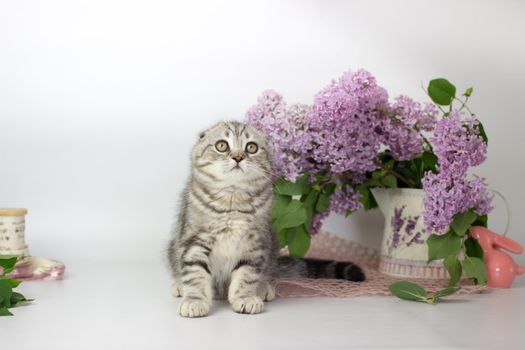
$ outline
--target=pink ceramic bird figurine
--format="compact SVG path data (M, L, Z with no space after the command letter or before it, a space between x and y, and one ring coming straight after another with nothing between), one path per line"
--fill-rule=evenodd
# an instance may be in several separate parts
M523 274L525 270L522 266L517 265L511 256L501 250L504 249L512 253L519 254L523 252L522 246L518 243L502 235L493 232L484 227L478 226L470 227L470 235L478 241L484 252L484 260L487 270L488 286L495 288L507 288L511 286L514 280L515 276Z

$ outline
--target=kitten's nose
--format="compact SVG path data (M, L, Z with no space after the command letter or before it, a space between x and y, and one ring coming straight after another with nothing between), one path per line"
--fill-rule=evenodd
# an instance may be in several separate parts
M233 159L238 163L239 163L245 158L239 155L235 155L237 156L233 156L232 159Z

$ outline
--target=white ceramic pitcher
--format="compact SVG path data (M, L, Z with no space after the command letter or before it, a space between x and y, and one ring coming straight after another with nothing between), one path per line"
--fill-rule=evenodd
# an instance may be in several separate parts
M409 278L420 278L447 279L449 276L441 261L434 261L428 264L428 248L426 241L431 233L426 231L424 225L423 213L424 209L423 200L425 193L422 189L393 189L373 188L372 192L385 219L384 234L381 249L381 256L379 270L384 273L394 276Z

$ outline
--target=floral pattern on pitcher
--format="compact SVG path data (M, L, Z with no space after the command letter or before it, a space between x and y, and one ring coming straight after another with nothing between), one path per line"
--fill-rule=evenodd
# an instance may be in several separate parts
M416 216L409 215L405 216L403 215L406 205L394 208L394 212L391 217L390 222L392 229L392 235L386 240L387 250L387 256L392 257L394 252L411 246L425 244L427 236L425 229L416 230L418 222L422 215L414 215Z

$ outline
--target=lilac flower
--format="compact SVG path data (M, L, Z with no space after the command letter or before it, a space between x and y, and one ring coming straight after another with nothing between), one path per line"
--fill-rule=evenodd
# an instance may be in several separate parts
M479 215L484 215L492 210L491 203L493 196L488 193L484 179L474 176L474 180L458 179L446 173L435 174L428 172L423 179L423 187L425 190L424 204L425 208L424 217L427 230L432 231L438 234L443 234L451 223L455 214L462 213L472 208Z
M310 106L299 104L287 106L281 95L274 91L268 90L260 96L256 105L250 108L246 115L246 122L263 132L268 138L273 147L275 159L276 177L283 177L293 182L300 175L306 171L308 153L311 147L310 136L308 132L307 124L310 112Z
M360 201L359 203L360 194L351 187L347 187L345 190L341 189L337 189L331 196L330 201L331 199L329 211L337 213L342 215L346 215L349 211L352 212L357 210L362 207Z
M434 104L426 104L423 106L419 103L405 96L399 96L384 114L383 121L375 127L376 133L380 134L382 143L387 146L394 159L399 160L409 160L422 153L423 149L423 137L420 130L428 131L433 129L436 123L437 109Z
M419 130L432 131L436 124L436 120L438 113L438 109L434 104L428 103L422 104L413 100L407 96L399 95L395 100L391 107L391 111L395 113L396 118L406 126L409 127L415 127Z
M323 222L328 216L330 211L328 209L327 211L320 213L318 213L313 216L312 223L310 230L310 234L313 235L317 234L320 230Z
M442 234L452 222L454 215L472 209L479 215L484 215L492 210L491 202L494 197L489 194L485 180L475 175L472 180L468 179L468 168L481 164L486 159L486 146L477 128L479 121L472 117L467 118L459 111L454 111L448 116L438 122L433 136L431 140L434 151L438 158L439 174L426 173L422 181L426 194L424 200L425 210L424 217L427 230Z
M413 128L406 126L391 118L387 118L380 126L376 127L376 131L382 135L382 141L388 148L393 158L397 160L407 160L411 159L415 156L421 154L423 150L423 140L419 132Z
M376 83L375 78L369 73L363 70L345 72L339 79L334 81L315 96L311 114L308 123L314 145L312 152L312 156L316 169L329 171L334 174L346 173L351 179L354 174L358 176L377 168L376 162L380 141L374 130L380 119L380 110L385 110L388 105L388 96L386 91Z
M477 128L479 122L473 118L464 118L463 113L454 110L449 116L440 120L437 124L434 135L430 140L432 142L434 151L439 160L440 173L444 173L456 178L463 178L466 174L469 167L476 166L482 163L486 158L486 145L481 137Z

